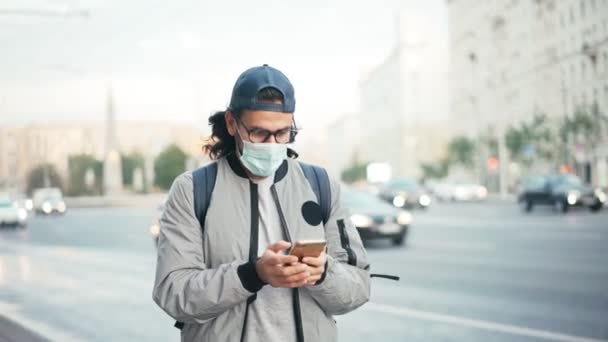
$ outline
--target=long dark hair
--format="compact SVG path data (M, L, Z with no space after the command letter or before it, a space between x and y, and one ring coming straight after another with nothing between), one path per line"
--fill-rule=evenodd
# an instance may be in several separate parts
M210 116L208 122L212 130L211 136L208 138L207 142L203 147L203 151L209 154L211 159L216 160L228 155L236 151L236 142L233 136L229 134L225 119L225 115L227 111L230 111L237 120L243 112L239 109L228 110L219 111ZM269 88L264 88L257 93L257 101L272 102L279 101L282 103L284 99L282 94L274 88L268 87ZM294 151L288 148L288 157L297 158L298 154Z

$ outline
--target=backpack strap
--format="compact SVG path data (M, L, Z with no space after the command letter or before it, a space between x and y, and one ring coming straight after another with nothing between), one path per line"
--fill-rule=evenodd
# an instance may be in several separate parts
M194 210L202 231L204 234L204 226L207 210L209 206L216 179L218 167L217 162L213 162L194 171L193 172Z
M217 162L213 162L197 169L192 173L193 177L193 194L195 214L199 222L202 234L204 234L204 224L208 207L210 203L211 197L215 184L218 169ZM177 320L173 326L181 331L184 327L184 323Z
M329 177L326 170L318 166L303 163L299 162L301 168L318 200L321 210L324 225L329 220L331 205L331 191Z

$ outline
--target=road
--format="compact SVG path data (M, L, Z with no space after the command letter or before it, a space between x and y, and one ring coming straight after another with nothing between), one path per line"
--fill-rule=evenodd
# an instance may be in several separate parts
M406 247L393 247L381 241L369 243L368 250L373 272L400 275L400 282L373 278L371 301L359 310L337 318L340 341L608 341L608 209L596 215L580 209L562 216L540 208L528 216L519 212L514 204L440 204L425 212L417 212ZM155 263L155 250L147 231L154 209L72 209L65 217L33 217L27 230L0 229L0 314L12 319L52 340L61 341L178 341L178 330L172 327L173 322L151 300Z

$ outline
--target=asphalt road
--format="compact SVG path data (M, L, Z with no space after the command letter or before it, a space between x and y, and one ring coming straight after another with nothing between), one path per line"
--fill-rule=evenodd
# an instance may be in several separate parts
M340 341L608 341L608 209L595 215L581 209L561 216L548 209L539 209L529 215L522 214L514 204L446 204L433 207L427 212L417 212L406 247L394 247L382 241L369 243L368 250L373 272L400 275L400 282L373 278L371 302L353 313L337 318ZM155 262L155 250L147 230L155 210L129 209L72 209L65 217L34 217L26 230L0 229L0 314L54 341L178 341L179 337L171 319L155 306L151 299Z

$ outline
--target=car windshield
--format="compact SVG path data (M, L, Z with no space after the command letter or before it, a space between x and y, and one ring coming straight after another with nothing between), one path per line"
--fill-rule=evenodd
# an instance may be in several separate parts
M373 195L362 192L355 191L351 190L344 190L342 196L343 202L346 206L350 208L357 207L361 207L372 208L380 206L385 206L385 203Z
M398 180L395 180L388 183L387 183L386 187L391 189L398 190L413 190L418 188L418 184L414 181L406 179L402 179Z
M558 182L562 184L565 184L573 186L578 186L582 185L582 181L577 176L571 175L566 175L559 178Z
M546 177L540 176L532 176L527 178L524 182L525 189L526 188L531 188L536 189L545 187L547 181Z

